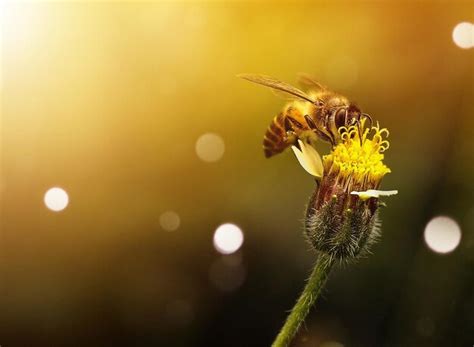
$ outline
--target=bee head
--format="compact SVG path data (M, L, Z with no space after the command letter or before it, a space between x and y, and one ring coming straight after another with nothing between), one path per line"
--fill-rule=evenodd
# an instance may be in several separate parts
M347 127L355 124L360 121L362 114L360 109L355 104L351 104L348 106L335 109L334 117L334 121L337 128L343 127Z

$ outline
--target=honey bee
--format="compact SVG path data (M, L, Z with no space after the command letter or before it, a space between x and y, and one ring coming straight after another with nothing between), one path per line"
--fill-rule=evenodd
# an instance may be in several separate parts
M238 76L244 79L270 88L279 95L283 95L292 100L273 120L266 131L263 142L264 153L267 158L282 152L288 147L294 145L298 146L298 139L309 142L315 142L318 138L329 143L333 146L337 145L341 140L341 135L347 127L354 125L365 126L361 120L366 118L372 126L372 119L367 113L362 113L358 106L351 102L345 97L330 90L306 75L300 75L300 84L307 88L307 93L286 83L268 76L253 74L241 74Z

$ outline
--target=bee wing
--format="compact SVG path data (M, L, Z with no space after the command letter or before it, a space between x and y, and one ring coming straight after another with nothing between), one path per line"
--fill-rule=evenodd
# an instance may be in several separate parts
M305 100L314 104L314 100L304 92L295 87L292 86L286 83L268 76L255 74L240 74L237 76L254 83L260 84L273 89L279 96L283 92L286 96L290 95L297 98Z
M324 86L312 78L311 75L304 73L299 73L298 76L298 82L301 86L318 90L322 90L326 89L325 86Z
M302 101L302 98L299 96L295 96L294 94L290 94L286 91L283 91L275 89L271 89L272 94L284 100L291 101ZM304 99L304 101L307 101L307 99Z

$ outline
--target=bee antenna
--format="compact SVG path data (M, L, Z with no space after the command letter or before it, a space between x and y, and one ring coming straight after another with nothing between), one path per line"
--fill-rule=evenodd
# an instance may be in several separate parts
M370 115L366 113L362 113L362 116L369 120L370 124L369 129L372 128L373 122L373 121Z

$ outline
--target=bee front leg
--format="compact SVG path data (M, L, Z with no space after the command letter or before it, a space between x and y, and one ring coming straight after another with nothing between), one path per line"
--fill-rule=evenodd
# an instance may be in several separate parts
M368 126L366 127L370 129L371 129L373 124L373 123L372 119L370 115L366 113L362 113L361 115L366 119L368 120L370 125Z
M310 129L313 130L317 128L316 124L315 123L312 118L308 115L305 115L304 117Z
M323 127L325 131L325 132L330 139L330 141L329 141L333 147L337 144L335 132L339 137L339 133L337 127L335 127L335 123L334 116L335 115L331 114L325 117L324 118L324 122ZM332 124L333 126L330 125Z
M316 123L313 120L309 115L305 115L304 117L310 129L315 132L316 135L321 139L326 142L332 143L332 139L317 127Z

